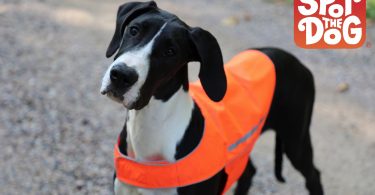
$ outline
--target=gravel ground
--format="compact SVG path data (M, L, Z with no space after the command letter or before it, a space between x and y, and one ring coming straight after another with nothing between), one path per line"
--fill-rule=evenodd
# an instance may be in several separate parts
M123 122L125 115L124 109L99 94L100 79L111 60L104 58L105 50L114 29L114 21L117 7L123 1L75 0L60 1L44 0L0 0L0 171L0 194L111 194L112 173L112 148ZM375 59L373 58L375 41L375 25L369 23L367 31L367 43L363 48L352 50L306 50L297 48L293 41L293 15L291 6L285 3L256 0L251 1L239 0L231 1L217 0L214 4L207 1L193 1L169 0L158 3L160 7L175 13L191 25L204 27L213 33L218 39L223 51L225 60L229 60L234 54L248 47L273 46L284 48L296 54L314 73L317 87L317 97L312 127L312 133L316 164L321 169L323 183L327 194L357 195L371 195L375 190L375 103L373 99L375 95ZM273 160L274 134L266 133L259 141L252 156L258 169L250 194L307 194L300 174L296 172L286 160L284 171L287 180L287 184L280 184L275 181L273 174ZM349 90L342 93L337 92L337 86L343 83L349 83Z

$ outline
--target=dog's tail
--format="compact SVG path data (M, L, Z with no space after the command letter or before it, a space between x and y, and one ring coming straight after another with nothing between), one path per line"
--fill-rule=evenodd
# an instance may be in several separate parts
M281 137L278 132L277 134L276 132L276 138L275 155L275 175L277 180L282 183L285 183L285 180L283 176L282 177L282 173L283 155L284 150L283 146L283 142Z

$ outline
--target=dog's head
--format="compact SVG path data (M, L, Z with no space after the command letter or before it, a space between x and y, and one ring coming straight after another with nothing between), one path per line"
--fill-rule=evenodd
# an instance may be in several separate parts
M158 93L165 88L176 86L180 87L183 86L187 89L187 63L191 61L199 61L201 64L199 75L200 80L205 91L210 98L214 101L220 101L225 94L226 88L226 79L224 71L221 50L215 38L208 32L200 28L191 28L174 15L162 10L158 8L155 2L134 2L121 5L118 10L115 32L106 52L106 56L110 57L116 53L114 61L107 70L102 80L101 93L106 94L112 99L123 104L127 109L142 109L150 100L152 96L157 97Z

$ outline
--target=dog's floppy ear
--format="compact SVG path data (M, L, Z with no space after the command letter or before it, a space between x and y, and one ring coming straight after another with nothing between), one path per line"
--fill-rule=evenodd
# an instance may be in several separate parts
M196 55L194 60L199 60L201 65L200 68L199 77L202 85L206 93L210 99L216 102L220 101L224 96L226 92L227 85L226 78L224 70L223 59L220 47L216 39L212 34L207 31L198 27L196 28L192 28L190 31L191 38L196 50Z
M106 53L106 57L108 58L112 56L117 50L119 48L125 27L130 21L139 15L147 11L151 8L156 8L157 6L155 2L154 1L151 1L147 2L134 2L126 3L120 6L117 13L116 26L114 34L112 39L107 49Z

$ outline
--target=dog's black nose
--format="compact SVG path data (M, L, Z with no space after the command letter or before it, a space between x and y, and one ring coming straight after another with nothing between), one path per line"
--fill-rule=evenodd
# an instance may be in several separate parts
M121 88L125 87L129 87L133 85L138 79L138 75L136 71L132 68L123 63L122 63L114 65L111 69L110 73L110 77L111 81L116 87L121 87Z

